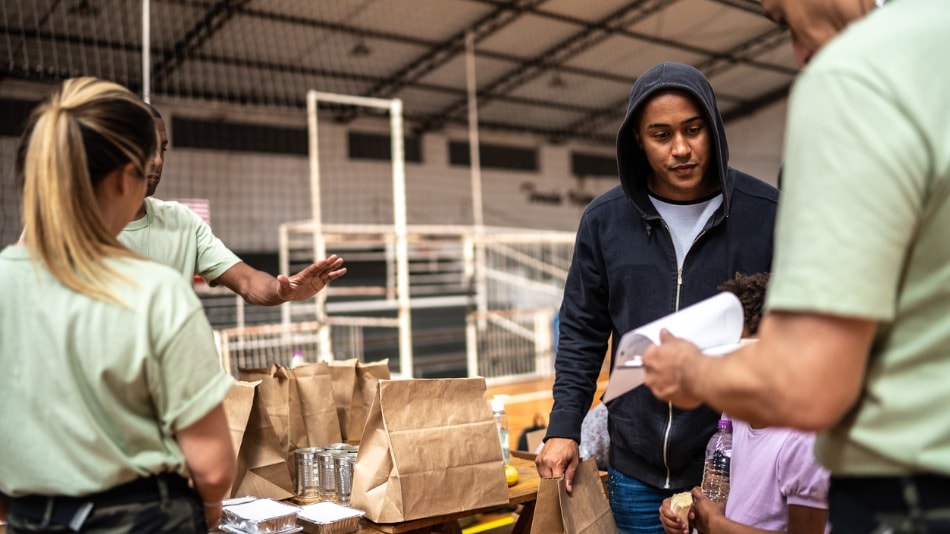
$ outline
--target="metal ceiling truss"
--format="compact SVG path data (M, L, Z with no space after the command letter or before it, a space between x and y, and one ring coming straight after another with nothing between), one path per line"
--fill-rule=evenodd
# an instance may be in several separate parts
M703 71L709 78L740 63L749 64L754 64L757 68L774 71L782 74L794 76L798 71L760 63L756 65L753 59L786 44L789 42L789 35L786 29L776 26L757 36L744 42L722 54L716 55L708 60L695 66Z
M448 39L440 43L433 44L428 52L412 61L383 82L372 87L362 96L384 98L390 98L402 88L414 84L425 75L465 52L465 39L469 30L463 30L456 33ZM518 0L512 4L499 6L492 12L478 20L471 28L476 43L480 40L506 26L518 18L525 9L533 7L548 0ZM347 117L340 117L341 120L353 119L355 111ZM417 131L428 129L416 127Z
M724 53L704 49L631 31L626 29L647 17L666 8L678 0L637 0L610 14L596 24L587 24L577 19L549 13L533 8L531 13L585 26L584 30L541 53L537 59L520 62L518 66L478 91L478 102L480 106L496 99L504 98L507 93L553 70L561 70L565 62L609 37L616 34L710 57L708 61L696 66L710 76L742 63L753 67L794 75L793 70L779 68L767 63L755 61L756 57L786 43L788 39L787 32L780 28L775 28ZM599 139L604 136L593 133L604 120L615 120L618 109L625 109L627 98L600 109L590 111L587 116L571 123L559 131L561 136ZM418 125L419 130L439 129L444 122L462 122L467 99L461 98L436 114L436 123ZM730 119L752 114L758 109L783 97L783 93L779 91L764 99L745 101L736 112L729 114ZM718 3L755 13L761 13L761 6L755 0L713 0ZM632 85L635 79L618 80Z
M583 30L545 50L534 59L522 62L477 92L477 101L480 106L504 95L550 71L575 56L612 36L619 29L637 22L663 9L677 0L638 0L605 16L597 24L585 25ZM466 99L459 99L436 114L443 121L453 118L464 112L468 104ZM437 123L431 125L423 125L422 129L432 128L437 129L441 126Z
M152 65L152 80L155 85L161 85L169 74L180 67L184 61L191 58L206 41L222 28L224 24L234 17L235 13L243 8L251 0L220 0L214 4L206 11L205 15L192 26L179 41L156 62Z
M0 35L17 33L25 38L45 39L55 42L65 42L104 49L137 54L141 52L141 46L97 37L80 37L36 29L28 29L22 28L15 30L8 27L0 27ZM38 81L59 81L76 75L68 70L54 71L52 65L48 65L45 70L27 67L18 69L12 62L0 72L0 81L13 75L20 78ZM141 88L141 80L136 83L128 84L129 89L135 91ZM17 49L10 57L16 57L21 49Z
M424 114L407 111L406 119L413 122L416 133L442 128L446 124L466 124L467 95L463 89L419 82L423 77L464 53L466 30L457 32L446 40L434 42L411 37L297 16L266 12L249 8L249 0L219 0L211 5L204 14L169 51L152 51L159 59L153 66L153 84L160 93L171 74L189 60L242 65L257 69L311 76L346 78L373 85L361 96L391 98L404 88L412 88L456 96L455 100L437 112ZM678 0L634 0L594 23L544 10L544 0L518 0L511 3L494 0L477 0L493 6L493 10L471 25L476 43L494 34L526 13L578 26L581 30L530 59L476 48L478 57L495 59L517 65L478 90L479 106L496 100L581 113L583 117L555 130L485 121L480 126L489 129L537 133L554 141L575 138L612 142L605 135L596 133L605 120L617 120L618 111L626 108L626 97L601 108L567 104L510 96L516 89L550 72L568 73L631 85L636 79L567 65L570 60L615 34L700 55L709 58L695 66L711 77L739 64L792 76L796 71L755 60L759 56L789 42L787 32L776 27L725 52L705 49L629 30L636 23L672 5ZM201 47L237 14L423 47L427 50L387 77L371 76L284 64L225 57L201 52ZM4 33L134 53L141 47L100 38L83 38L46 31L0 28ZM302 95L221 94L212 90L192 94L198 98L213 98L252 104L274 104L301 107L305 101ZM759 97L745 101L725 115L724 120L735 120L786 97L788 84ZM0 79L13 75L46 81L63 78L60 72L16 71L11 68L0 75ZM762 13L758 0L710 0L717 3L752 13ZM348 107L333 108L339 120L350 120L363 111ZM44 21L62 0L54 0ZM138 89L134 81L130 80L130 89Z
M775 27L754 38L739 45L723 53L714 54L709 60L693 65L710 77L741 64L751 64L754 58L788 42L788 32L782 28ZM737 108L723 115L723 120L728 122L749 115L766 106L778 101L786 96L790 85L785 85L762 97L742 102ZM628 98L620 99L580 120L576 121L567 127L568 130L588 131L596 129L604 120L616 120L617 110L626 108ZM784 69L760 63L758 67L794 76L796 70Z

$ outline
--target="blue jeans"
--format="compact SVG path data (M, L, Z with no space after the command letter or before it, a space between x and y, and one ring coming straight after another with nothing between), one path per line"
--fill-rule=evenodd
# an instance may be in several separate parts
M608 487L610 495L610 505L619 534L665 534L659 519L659 509L664 499L670 496L672 492L653 487L638 480L627 476L608 466Z

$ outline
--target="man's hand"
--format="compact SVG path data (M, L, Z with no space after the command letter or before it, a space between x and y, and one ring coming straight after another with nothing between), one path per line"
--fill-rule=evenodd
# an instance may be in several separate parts
M214 531L218 528L222 514L222 503L218 502L212 503L203 503L203 510L207 526L210 531Z
M692 409L698 407L702 402L688 391L685 382L685 372L698 364L703 356L695 345L683 339L676 337L664 328L660 333L660 345L650 345L643 353L643 364L645 371L645 383L658 399L670 401L679 408Z
M279 274L276 279L278 285L277 294L281 301L292 301L306 300L325 288L330 282L346 274L346 268L342 268L343 260L336 255L332 255L327 258L312 264L296 274L289 277Z
M564 476L567 492L571 494L573 487L573 478L579 462L579 449L577 441L567 438L550 438L545 443L541 451L537 456L535 461L539 475L543 478L550 478Z

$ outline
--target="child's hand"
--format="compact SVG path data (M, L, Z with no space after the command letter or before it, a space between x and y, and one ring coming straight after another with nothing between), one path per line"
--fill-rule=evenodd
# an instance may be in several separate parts
M671 509L671 498L666 498L662 503L659 509L660 520L664 531L668 534L688 534L689 530L689 525L683 522L679 515ZM692 518L692 511L690 513Z
M701 488L696 487L692 491L693 501L693 505L690 516L693 521L693 526L701 532L715 532L714 526L725 519L724 510L725 512L726 502L718 503L712 501L702 494Z

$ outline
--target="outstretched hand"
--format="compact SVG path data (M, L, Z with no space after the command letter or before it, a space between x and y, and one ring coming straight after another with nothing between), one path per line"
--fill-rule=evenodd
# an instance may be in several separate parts
M648 346L643 355L643 365L645 372L645 384L657 398L671 402L678 407L686 409L696 408L701 404L701 400L693 396L687 389L685 382L685 374L690 367L696 365L702 354L694 344L675 336L664 328L660 333L660 344Z
M330 282L344 275L348 269L342 267L344 260L336 255L332 255L327 258L312 264L301 271L289 277L282 275L277 276L278 289L277 293L282 301L292 301L306 300L325 288Z

